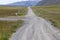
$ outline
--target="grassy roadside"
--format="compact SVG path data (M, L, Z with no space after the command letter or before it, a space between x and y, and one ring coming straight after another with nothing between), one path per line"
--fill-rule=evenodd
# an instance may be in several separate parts
M12 34L12 33L16 32L16 29L21 27L23 22L24 21L20 20L15 22L4 21L0 21L0 40L8 40L9 38Z
M16 33L16 29L21 27L24 21L20 20L18 21L13 22L5 21L0 21L0 40L8 40L15 31ZM0 6L0 17L4 18L3 17L15 16L22 16L26 15L27 11L27 7L22 7L16 6L18 7L6 6ZM16 14L17 12L17 15Z
M0 6L0 17L4 17L11 16L16 16L16 14L17 12L17 16L22 16L23 15L24 16L27 12L27 7L20 7L16 6L18 7L6 6Z
M60 13L57 12L60 12L60 5L55 5L53 6L40 6L32 7L32 8L38 17L39 16L40 16L46 19L51 21L55 27L60 28ZM46 9L46 10L41 10L40 8ZM47 10L52 11L54 12L50 12L46 11ZM57 13L54 13L55 12Z

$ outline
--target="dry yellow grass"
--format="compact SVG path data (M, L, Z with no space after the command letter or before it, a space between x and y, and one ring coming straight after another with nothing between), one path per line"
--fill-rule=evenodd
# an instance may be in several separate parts
M19 21L14 22L4 21L0 21L0 40L8 40L8 39L12 34L12 33L16 32L16 29L20 28L22 25L23 21L21 20Z

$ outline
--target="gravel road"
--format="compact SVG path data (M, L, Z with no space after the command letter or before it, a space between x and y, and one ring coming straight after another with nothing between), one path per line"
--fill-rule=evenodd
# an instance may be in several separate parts
M28 8L28 12L26 16L25 15L26 19L27 20L23 20L25 21L22 27L17 30L16 33L13 33L10 39L9 37L9 40L60 40L60 30L54 27L51 22L48 21L40 17L38 17L34 14L33 10L29 7Z

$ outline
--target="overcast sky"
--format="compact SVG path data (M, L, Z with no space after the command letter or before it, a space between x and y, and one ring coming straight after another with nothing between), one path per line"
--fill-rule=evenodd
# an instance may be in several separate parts
M0 4L6 4L15 2L22 1L41 1L39 0L0 0Z

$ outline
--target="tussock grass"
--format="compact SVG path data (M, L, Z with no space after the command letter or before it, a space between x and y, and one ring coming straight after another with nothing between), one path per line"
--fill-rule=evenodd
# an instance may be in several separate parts
M8 40L15 31L16 33L16 30L22 26L23 22L24 21L20 20L15 22L4 21L0 21L0 40Z
M0 6L0 17L11 16L16 16L16 12L17 14L17 16L24 16L27 12L27 7L16 7L4 6Z

